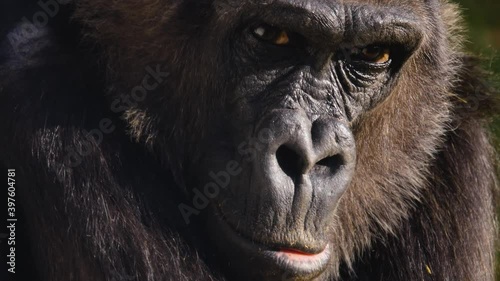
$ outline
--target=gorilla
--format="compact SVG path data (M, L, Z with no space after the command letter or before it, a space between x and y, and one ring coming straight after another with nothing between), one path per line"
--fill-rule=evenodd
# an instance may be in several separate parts
M7 248L17 255L16 277L22 280L70 281L192 280L399 281L494 280L495 232L495 155L487 128L496 109L495 91L477 59L463 51L464 33L458 6L445 0L79 0L12 1L3 3L0 56L0 165L16 185L9 197L15 199L17 245Z

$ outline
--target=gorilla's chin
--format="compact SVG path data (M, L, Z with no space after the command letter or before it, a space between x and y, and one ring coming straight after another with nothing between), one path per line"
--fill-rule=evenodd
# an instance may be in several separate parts
M326 269L331 256L331 248L329 244L321 246L319 251L307 251L304 247L281 245L267 245L248 239L242 234L236 231L230 224L226 222L221 214L213 211L209 217L208 222L210 226L210 235L216 246L222 258L224 265L232 275L240 280L312 280L320 276Z

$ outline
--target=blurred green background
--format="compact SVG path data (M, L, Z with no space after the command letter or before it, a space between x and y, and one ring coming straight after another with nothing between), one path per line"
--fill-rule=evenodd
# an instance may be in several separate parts
M454 0L461 4L465 18L468 24L468 35L469 41L466 47L471 51L479 55L484 59L485 67L494 73L496 73L493 78L493 82L500 90L500 60L499 56L500 46L500 0ZM496 118L492 125L492 129L496 137L495 147L500 153L500 118ZM500 281L500 251L497 251L497 276L496 280ZM500 217L500 207L498 213Z
M467 48L472 52L479 55L484 60L485 68L494 73L493 82L500 90L500 4L500 0L453 0L461 5L465 19L467 23L468 33L468 37ZM498 141L500 137L500 118L496 118L495 122L492 124L492 128L497 138L496 145L497 151L500 151L500 141Z
M498 56L498 52L500 49L500 0L454 0L461 5L465 19L468 25L468 31L469 41L467 46L471 50L483 56L483 58L487 58L491 59L489 66L498 73L500 73L500 60L494 56Z

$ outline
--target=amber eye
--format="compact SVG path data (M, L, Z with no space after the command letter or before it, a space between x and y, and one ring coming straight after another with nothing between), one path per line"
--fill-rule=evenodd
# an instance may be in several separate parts
M390 61L391 57L391 53L389 48L384 47L375 45L371 45L366 47L353 49L351 57L356 60L379 64L384 64Z
M288 33L284 30L267 25L260 25L253 30L253 34L258 38L261 40L277 45L286 45L290 43L290 39Z

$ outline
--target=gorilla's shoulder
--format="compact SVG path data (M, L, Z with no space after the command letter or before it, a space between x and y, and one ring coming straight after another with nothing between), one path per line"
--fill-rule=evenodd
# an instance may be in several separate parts
M38 27L21 22L8 31L1 40L0 48L0 95L5 105L16 96L23 96L19 101L34 101L43 99L59 99L57 103L62 104L74 100L78 96L88 96L100 90L101 85L94 57L89 54L88 48L77 42L78 31L75 31L73 27L68 27L64 30L50 26Z
M96 66L96 59L91 58L86 48L73 41L72 36L51 27L40 28L28 34L25 26L21 23L10 29L2 39L0 50L0 116L3 120L0 124L0 128L10 131L22 131L27 135L36 133L36 131L49 125L56 127L69 126L88 122L89 112L97 117L105 106L104 87L103 76Z

